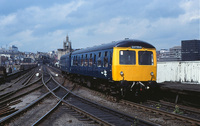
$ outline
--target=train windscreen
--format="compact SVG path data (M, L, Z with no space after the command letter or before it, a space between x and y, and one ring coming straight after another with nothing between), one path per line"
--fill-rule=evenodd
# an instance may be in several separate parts
M139 58L139 65L153 65L153 52L149 51L140 51L138 52Z
M122 51L121 49L120 54L120 64L129 65L129 64L133 65L136 64L136 55L135 51L124 50Z

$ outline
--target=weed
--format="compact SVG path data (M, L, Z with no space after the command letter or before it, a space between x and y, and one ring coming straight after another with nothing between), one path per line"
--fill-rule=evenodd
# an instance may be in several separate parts
M160 103L156 104L156 108L158 109L162 106L159 104Z
M173 112L176 114L183 114L182 110L181 112L179 106L177 105L175 105L175 108Z

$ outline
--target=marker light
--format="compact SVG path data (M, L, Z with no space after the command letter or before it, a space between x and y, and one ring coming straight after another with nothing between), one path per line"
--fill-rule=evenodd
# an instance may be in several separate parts
M155 74L152 72L149 74L152 76Z

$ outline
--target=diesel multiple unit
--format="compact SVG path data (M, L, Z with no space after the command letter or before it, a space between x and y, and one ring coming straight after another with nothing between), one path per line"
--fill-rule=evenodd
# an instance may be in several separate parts
M90 86L99 84L105 82L109 85L115 86L122 94L126 91L141 91L150 87L156 80L157 63L156 56L156 51L155 47L148 43L138 40L126 39L128 40L123 40L101 45L83 49L75 51L71 53L62 56L60 60L60 65L62 72L66 73L71 76L78 79L78 78L85 82Z

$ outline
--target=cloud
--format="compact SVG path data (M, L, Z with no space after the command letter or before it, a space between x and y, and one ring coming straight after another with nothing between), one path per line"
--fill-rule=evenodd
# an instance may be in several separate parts
M184 14L180 16L182 24L183 23L187 23L195 21L193 20L199 21L200 19L200 4L195 2L196 1L189 0L191 1L186 1L180 4L180 7L184 9L185 11L185 13Z
M0 41L8 41L1 44L15 44L21 48L25 48L22 50L28 49L25 47L29 47L29 51L34 51L34 52L38 51L35 49L45 49L44 47L48 47L51 42L50 48L51 50L53 46L55 50L56 45L54 43L56 38L57 40L61 39L61 44L62 42L62 38L66 35L66 26L67 28L66 20L68 15L74 11L75 11L84 3L81 1L71 1L73 2L62 4L55 4L52 6L46 8L42 8L38 6L34 6L28 7L24 9L20 9L13 13L6 15L0 15L0 24L1 28L0 29L2 34L0 36L2 40ZM59 25L63 28L59 30ZM43 45L43 48L39 47L40 45L42 46ZM62 36L59 35L62 34ZM63 32L58 32L61 31ZM36 48L31 48L34 47Z
M3 27L4 27L11 24L15 22L16 18L16 15L14 14L10 14L12 15L5 16L1 16L0 19L0 26Z
M0 32L3 34L0 34L1 41L12 44L17 44L20 50L39 51L47 51L54 50L58 48L62 48L62 43L65 38L66 34L68 34L72 43L73 48L82 48L109 42L126 38L140 39L151 43L159 48L169 48L173 45L180 45L180 41L184 39L199 39L199 22L200 18L198 1L192 0L182 0L174 1L170 0L166 1L158 0L148 1L150 0L143 1L131 0L121 1L109 0L111 1L103 0L94 1L88 0L79 0L66 2L61 0L57 2L50 0L50 2L44 2L40 3L36 2L29 3L24 1L22 6L18 2L17 5L22 7L14 7L14 9L0 15ZM7 3L5 0L3 4Z
M146 18L147 16L149 19L153 19L153 20L161 18L175 18L179 16L179 15L184 13L184 10L183 9L179 7L180 1L168 0L164 1L158 0L153 0L153 1L144 7L144 11L143 12Z

